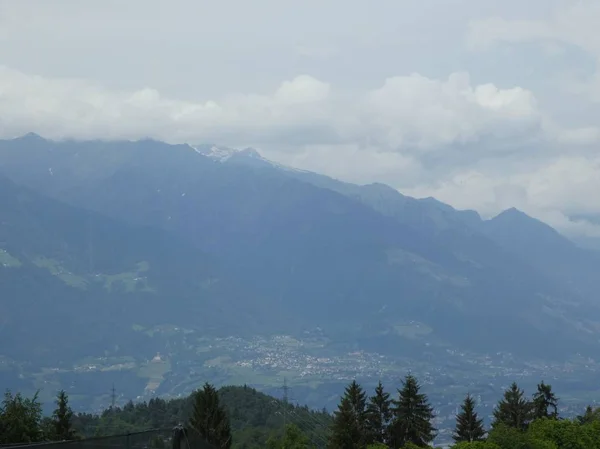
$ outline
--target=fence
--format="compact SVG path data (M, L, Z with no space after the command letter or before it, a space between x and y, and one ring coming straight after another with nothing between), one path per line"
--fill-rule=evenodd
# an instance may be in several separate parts
M13 449L85 449L107 449L111 448L118 449L215 449L212 445L208 444L200 435L192 431L186 431L182 428L174 429L155 429L121 435L92 438L70 441L36 443L26 444L0 445L0 448Z

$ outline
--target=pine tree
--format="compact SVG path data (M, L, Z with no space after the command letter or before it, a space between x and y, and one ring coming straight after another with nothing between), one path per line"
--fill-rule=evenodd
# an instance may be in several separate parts
M329 447L332 449L346 449L363 448L368 440L366 402L366 394L360 385L355 380L345 389L345 393L342 398L338 409L335 413L331 431L331 437L329 441Z
M483 425L483 419L479 419L477 414L475 411L475 401L468 393L461 407L461 412L456 417L456 425L453 438L456 443L463 442L471 442L484 440L485 432Z
M419 447L425 447L436 437L436 431L431 422L434 417L433 410L429 403L426 395L419 392L421 387L415 377L408 374L403 382L403 388L399 392L399 399L393 402L393 421L390 427L391 432L391 442L393 447L401 447L411 443Z
M201 390L194 392L194 402L193 413L189 423L191 429L195 431L200 435L209 443L220 449L229 449L232 443L231 438L231 432L229 420L227 413L219 403L219 398L217 390L211 385L206 383Z
M581 424L588 424L593 422L598 419L598 409L594 410L589 404L586 408L585 413L582 415L578 415L576 418L577 422Z
M551 385L547 385L543 381L537 385L537 391L533 396L533 419L550 418L554 419L558 417L558 399L552 390Z
M370 398L367 408L367 424L369 436L369 443L378 443L387 444L389 440L389 427L392 417L390 394L384 391L383 385L380 380L375 390L375 395Z
M52 416L53 432L52 438L59 441L72 440L76 439L76 434L72 426L72 421L73 413L68 403L68 397L64 390L62 390L58 393L56 401L57 407L54 411Z
M494 428L497 424L501 423L509 427L515 428L519 430L526 430L532 417L533 405L525 397L523 390L519 389L517 384L513 382L509 389L505 391L503 399L499 402L493 413L494 419L492 425Z

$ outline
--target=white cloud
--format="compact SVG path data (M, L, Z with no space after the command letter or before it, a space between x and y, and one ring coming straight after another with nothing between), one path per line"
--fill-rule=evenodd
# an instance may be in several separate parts
M315 145L359 143L373 145L388 151L444 151L445 147L472 142L485 142L542 138L544 121L532 93L520 88L500 89L491 84L472 86L468 74L454 73L445 81L430 79L417 74L387 79L382 87L363 94L345 95L338 93L328 84L307 75L301 75L283 83L269 95L248 94L229 95L221 99L197 103L166 98L154 89L145 88L132 92L114 91L77 80L51 79L28 75L6 68L0 68L0 119L2 135L6 137L33 130L49 137L108 138L127 138L150 137L171 141L192 141L215 140L230 144L283 145L292 142Z
M409 76L389 78L381 88L369 93L365 110L365 118L374 139L383 139L382 143L392 148L415 147L424 150L440 149L448 145L475 142L487 139L528 138L539 137L543 119L532 93L518 87L506 89L499 89L491 83L472 87L468 73L454 73L445 81L430 79L417 74Z

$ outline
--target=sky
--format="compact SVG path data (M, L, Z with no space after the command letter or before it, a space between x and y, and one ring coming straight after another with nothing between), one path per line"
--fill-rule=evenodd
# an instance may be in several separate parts
M275 161L357 183L384 182L416 198L431 196L461 209L475 209L487 218L513 206L547 222L569 236L600 238L600 2L596 0L329 0L294 2L268 0L207 2L203 0L0 0L0 138L13 138L31 131L52 139L73 138L135 139L149 137L171 142L212 143L240 148L251 146Z

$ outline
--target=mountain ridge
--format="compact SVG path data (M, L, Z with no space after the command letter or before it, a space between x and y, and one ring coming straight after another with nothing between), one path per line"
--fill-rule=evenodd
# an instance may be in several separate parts
M232 157L218 163L185 145L172 145L150 140L130 142L50 142L30 135L25 139L0 142L0 170L16 182L77 207L89 209L133 226L150 226L179 237L200 250L218 255L241 282L259 285L259 294L279 300L304 326L325 326L343 333L375 329L384 317L376 314L357 314L355 308L363 308L374 302L388 308L388 317L401 312L431 323L442 340L450 338L465 344L469 338L450 326L446 319L464 320L469 315L501 331L496 322L483 319L493 311L527 332L525 323L549 306L561 311L547 318L548 324L575 314L577 325L572 330L568 320L561 324L563 331L587 339L588 330L582 333L575 328L589 328L576 308L550 298L572 295L570 289L528 266L469 225L459 211L433 200L417 201L383 185L356 186L310 172L284 170L269 164L249 167ZM512 280L499 291L495 286L500 275ZM519 309L506 314L508 304L519 304ZM500 342L493 339L480 344L495 345Z

